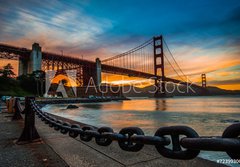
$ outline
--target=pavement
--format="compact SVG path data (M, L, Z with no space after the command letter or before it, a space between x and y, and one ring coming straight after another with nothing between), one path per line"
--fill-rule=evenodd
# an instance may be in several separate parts
M28 144L22 145L17 145L16 142L20 136L23 128L24 123L22 119L22 121L12 121L12 114L6 112L6 107L1 104L0 121L0 167L63 167L70 166L47 144L46 144L44 140L40 140L40 141Z
M86 142L81 141L79 137L74 139L69 137L68 135L64 135L50 127L36 117L36 127L38 132L42 139L38 142L22 145L17 145L16 142L21 133L24 124L23 120L17 121L11 121L11 114L7 113L5 109L2 109L3 113L0 113L0 167L9 167L13 166L20 167L27 166L40 167L44 166L55 167L69 166L74 167L114 167L121 167L125 166L130 167L159 167L157 166L172 167L178 166L185 167L198 167L207 166L211 167L220 166L226 166L211 161L198 158L191 160L184 160L186 161L168 159L163 157L157 152L153 146L146 145L140 152L127 152L120 149L117 142L113 142L110 146L106 147L97 145L94 141Z

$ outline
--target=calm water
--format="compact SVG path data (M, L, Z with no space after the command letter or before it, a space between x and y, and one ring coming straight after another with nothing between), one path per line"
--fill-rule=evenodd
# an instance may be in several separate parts
M48 105L43 108L44 111L54 114L99 127L102 126L111 126L115 131L119 131L121 128L131 126L137 126L143 129L144 133L152 136L158 128L163 126L182 125L186 125L195 129L199 135L204 136L211 135L216 136L220 136L226 127L236 121L240 121L240 96L230 96L228 97L180 97L161 99L134 99L129 101L83 104L77 104L78 109L66 109L66 105ZM215 161L221 158L229 158L226 154L213 152L201 152L200 157L206 158Z

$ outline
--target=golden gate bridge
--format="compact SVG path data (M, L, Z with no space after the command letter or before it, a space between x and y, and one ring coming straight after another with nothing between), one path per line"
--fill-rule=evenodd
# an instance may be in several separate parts
M77 70L77 81L80 86L87 86L91 77L98 86L101 82L101 74L102 72L114 74L126 75L132 77L146 78L155 80L155 85L157 89L156 96L164 96L165 92L165 83L168 82L185 85L191 84L191 86L204 91L206 90L206 84L203 86L192 84L180 67L163 37L164 36L157 36L128 51L106 59L100 60L98 57L95 62L67 55L51 53L42 51L41 47L36 43L33 44L32 49L21 48L4 44L0 44L0 58L5 59L19 60L19 75L30 73L37 70L47 71L48 70L57 70L59 74L64 70L68 70L73 69Z

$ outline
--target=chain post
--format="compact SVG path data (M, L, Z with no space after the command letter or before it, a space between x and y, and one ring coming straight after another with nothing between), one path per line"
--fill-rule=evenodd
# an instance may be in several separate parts
M31 107L31 103L30 105L31 100L35 100L35 97L26 97L25 100L25 119L24 128L22 133L20 137L17 142L17 144L21 144L26 143L33 142L39 139L40 139L40 137L35 127L35 112Z

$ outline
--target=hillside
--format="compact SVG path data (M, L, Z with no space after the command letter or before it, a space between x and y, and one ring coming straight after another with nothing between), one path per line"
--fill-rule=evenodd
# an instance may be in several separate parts
M209 86L208 88L207 86L208 92L209 90L210 95L240 95L240 90L229 90L221 89L217 87Z
M186 86L182 86L181 84L178 89L182 92L179 92L175 86L175 90L174 87L174 85L168 85L167 90L171 93L167 93L168 96L192 96L209 95L209 96L216 95L240 95L240 90L227 90L221 89L217 87L207 87L207 91L203 91L199 89L189 90L187 90ZM125 86L123 87L124 93L124 95L128 97L154 97L154 86L148 86L143 88L139 88L131 86Z

